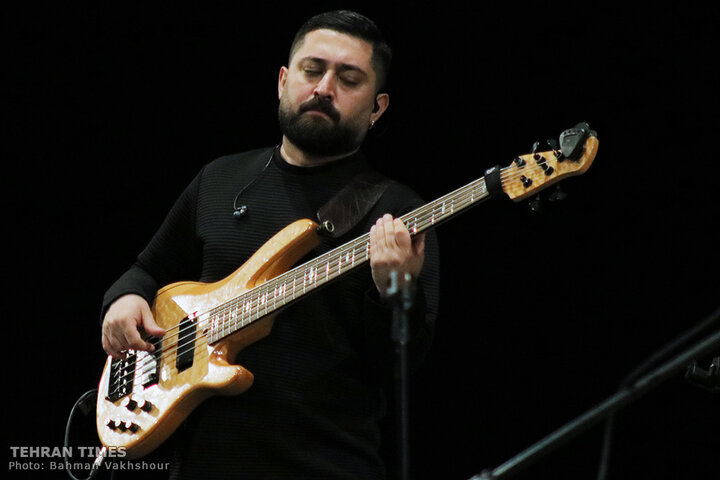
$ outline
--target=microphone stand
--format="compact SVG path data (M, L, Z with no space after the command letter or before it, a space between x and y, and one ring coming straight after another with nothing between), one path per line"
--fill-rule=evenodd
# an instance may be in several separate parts
M408 370L407 345L409 338L408 313L412 306L414 295L414 283L410 274L405 273L403 287L399 286L397 271L393 270L390 274L391 283L387 291L388 298L393 302L392 338L395 343L396 362L395 367L396 389L396 406L398 426L398 462L399 480L409 480L409 445L408 392Z
M694 359L716 351L720 348L720 329L699 341L694 345L618 392L580 416L563 426L533 445L496 468L491 470L486 469L469 480L495 480L503 478L507 478L533 463L550 452L586 430L596 423L635 400L686 368Z

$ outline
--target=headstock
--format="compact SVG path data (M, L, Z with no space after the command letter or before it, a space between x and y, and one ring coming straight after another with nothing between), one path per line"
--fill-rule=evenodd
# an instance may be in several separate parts
M565 131L560 136L559 142L549 141L552 148L546 151L535 151L538 143L531 153L516 157L512 163L500 171L500 179L502 190L513 200L517 202L530 196L567 177L583 174L588 170L596 155L599 143L595 131L590 130L588 123L580 123L573 128Z

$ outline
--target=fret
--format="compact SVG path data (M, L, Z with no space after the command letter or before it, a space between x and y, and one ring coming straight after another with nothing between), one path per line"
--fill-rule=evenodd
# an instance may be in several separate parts
M212 313L209 317L209 324L208 333L209 343L213 343L215 336L214 337L215 328L217 323L217 319Z
M218 338L222 338L223 335L224 337L224 321L223 316L224 318L224 312L221 312L221 314L217 315L217 319L216 321L217 325L215 329L215 337Z
M223 332L227 332L230 333L233 329L233 316L234 310L231 309L222 313L221 321L223 326Z
M251 320L252 318L252 313L254 313L255 317L253 321L259 319L260 317L260 309L261 305L260 301L260 297L259 295L255 297L254 298L254 306L252 307ZM258 293L260 292L255 292Z
M221 325L220 316L217 314L211 314L211 324L210 328L212 341L214 341L220 337L220 331Z
M236 318L233 314L235 313L235 310L231 309L231 310L227 312L226 311L223 319L224 331L227 334L233 333L234 329L233 321L235 317Z
M264 294L259 298L259 306L263 306L266 314L268 313L267 304L267 300L268 292L266 287ZM258 310L258 315L259 313L259 308Z
M237 322L237 305L233 305L233 307L224 311L222 311L219 317L219 322L221 334L224 335L232 332L235 325L233 325L233 321Z
M219 320L220 320L221 332L223 336L224 336L228 329L228 322L229 324L228 317L228 312L222 312L222 314Z
M220 322L218 314L210 312L210 328L209 343L216 341L218 337L218 333Z
M218 319L218 327L216 330L216 337L221 338L224 336L225 323L222 317L221 317L219 318Z
M242 321L241 311L240 313L237 308L233 308L226 312L223 317L224 323L225 328L228 333L232 333L237 327L239 318L241 323Z

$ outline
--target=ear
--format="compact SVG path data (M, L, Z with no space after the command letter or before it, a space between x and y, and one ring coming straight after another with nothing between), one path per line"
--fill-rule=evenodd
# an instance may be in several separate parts
M280 99L284 90L286 81L287 79L288 72L288 68L284 66L280 69L278 80L278 98Z
M374 123L379 119L389 106L389 94L385 93L381 93L376 96L375 102L375 106L371 114L370 120Z

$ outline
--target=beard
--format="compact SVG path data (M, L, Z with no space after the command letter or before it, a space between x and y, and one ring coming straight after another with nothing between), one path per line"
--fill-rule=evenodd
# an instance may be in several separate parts
M320 156L337 156L355 151L362 141L363 135L359 129L342 121L340 114L330 102L324 100L320 97L315 97L300 106L295 113L282 97L278 110L278 123L283 134L296 146L308 154ZM329 118L304 114L309 111L319 111L325 113Z

